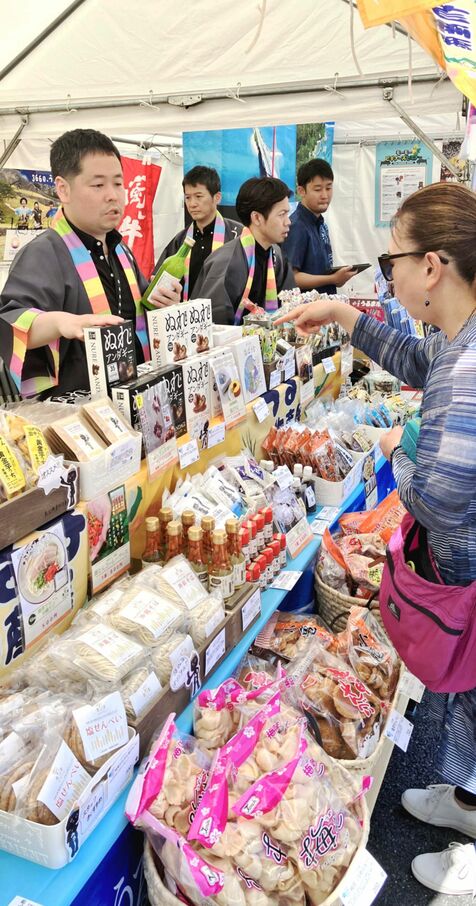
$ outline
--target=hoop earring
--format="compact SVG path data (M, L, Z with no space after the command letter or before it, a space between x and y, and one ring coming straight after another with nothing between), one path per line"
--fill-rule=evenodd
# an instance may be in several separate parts
M424 303L425 307L429 307L430 305L430 300L426 300Z

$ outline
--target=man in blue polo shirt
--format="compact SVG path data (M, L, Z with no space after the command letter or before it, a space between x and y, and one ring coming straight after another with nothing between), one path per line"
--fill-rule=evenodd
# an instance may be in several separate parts
M316 289L323 293L336 293L336 288L344 285L355 273L350 267L342 267L330 276L330 271L333 266L333 257L328 228L322 215L327 209L332 198L334 175L331 167L324 159L311 159L298 169L297 179L300 202L291 217L291 228L283 247L286 256L293 269L296 285L303 291Z

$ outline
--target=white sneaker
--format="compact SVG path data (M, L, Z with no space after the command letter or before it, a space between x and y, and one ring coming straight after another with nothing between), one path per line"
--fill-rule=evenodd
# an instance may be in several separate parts
M474 844L468 844L450 843L449 848L441 852L435 853L428 853L417 856L412 862L411 867L413 875L421 884L434 891L451 896L476 895L476 852Z
M426 790L418 789L409 789L404 792L401 798L402 805L408 812L421 821L437 826L451 828L459 831L476 840L476 810L466 810L457 804L454 794L455 787L445 784L439 785L430 785Z

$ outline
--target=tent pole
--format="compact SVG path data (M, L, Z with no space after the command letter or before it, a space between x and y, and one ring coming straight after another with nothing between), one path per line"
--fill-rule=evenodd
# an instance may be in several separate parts
M2 168L9 158L20 142L20 137L23 131L29 120L28 116L24 116L26 117L22 117L22 121L20 125L15 134L7 144L3 153L0 157L0 168Z
M85 2L85 0L75 0L72 3L31 42L12 60L0 71L0 81L14 69L67 19L69 18L71 14Z
M433 140L421 129L398 102L393 99L393 91L390 87L383 90L383 97L394 109L405 124L414 131L414 133L429 149L452 174L456 178L461 181L462 177L457 169L437 146Z

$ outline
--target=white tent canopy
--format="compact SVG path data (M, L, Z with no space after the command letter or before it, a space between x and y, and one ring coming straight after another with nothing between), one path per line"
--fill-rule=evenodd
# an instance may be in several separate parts
M366 31L347 0L248 0L239 4L230 0L187 0L174 4L160 0L144 0L135 8L126 0L76 0L65 7L63 0L1 0L2 20L10 24L0 36L0 135L8 141L27 116L22 138L52 138L69 128L92 126L113 134L139 133L149 135L190 130L334 120L375 120L390 114L381 87L390 81L395 87L395 98L414 115L426 112L457 112L462 98L446 79L438 84L439 72L426 53L404 34L384 26ZM22 51L61 15L63 20L22 58ZM407 83L410 66L414 83Z

